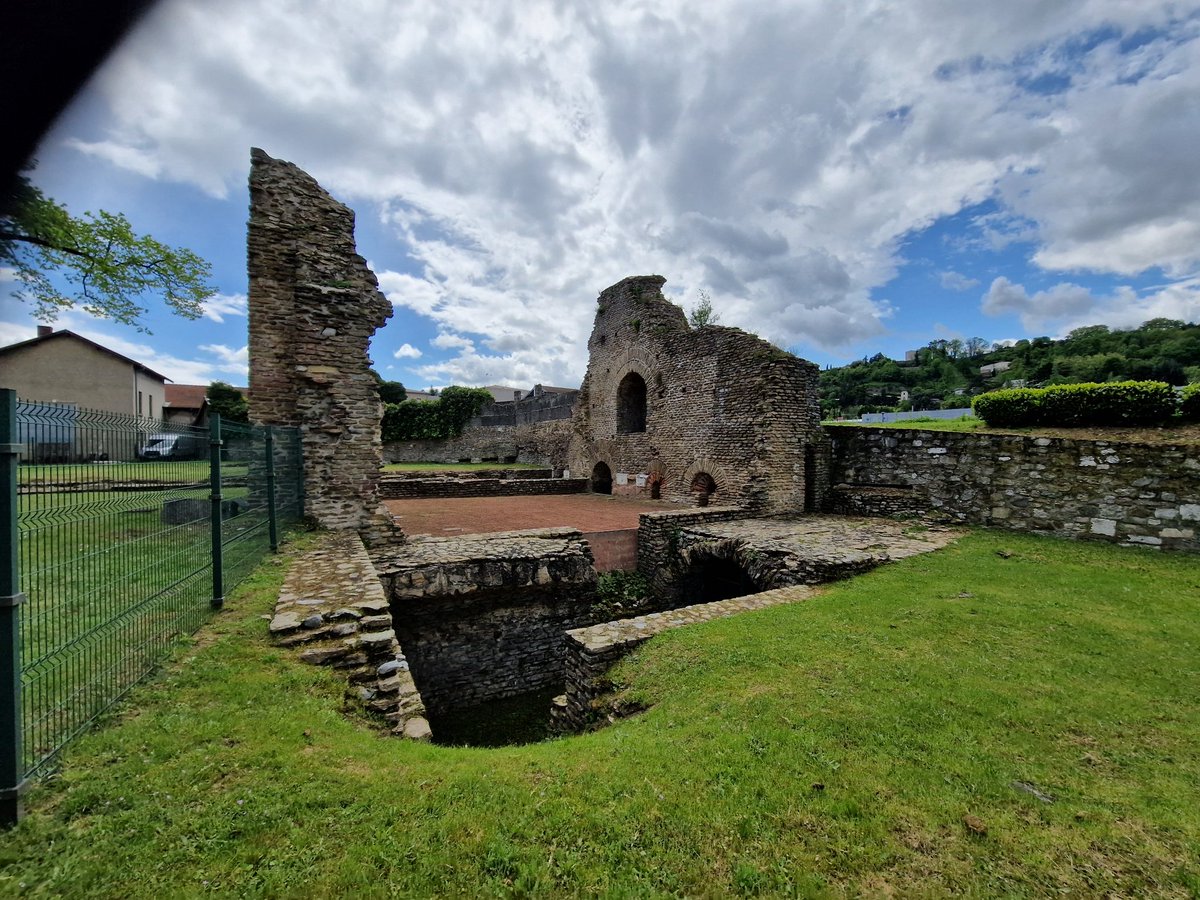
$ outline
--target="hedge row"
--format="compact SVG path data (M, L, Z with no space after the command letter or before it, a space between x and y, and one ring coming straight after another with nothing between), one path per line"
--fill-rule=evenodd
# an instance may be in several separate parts
M1180 410L1181 418L1187 422L1200 422L1200 383L1193 383L1184 388L1181 398Z
M442 390L436 401L406 400L397 404L385 404L381 428L383 442L420 439L445 439L459 436L467 423L478 414L483 405L493 399L492 395L485 389L451 386Z
M974 398L972 405L974 413L989 425L1002 427L1025 426L1093 426L1156 425L1166 423L1178 412L1175 392L1165 382L1131 382L1058 385L1040 389L1007 389L985 393Z

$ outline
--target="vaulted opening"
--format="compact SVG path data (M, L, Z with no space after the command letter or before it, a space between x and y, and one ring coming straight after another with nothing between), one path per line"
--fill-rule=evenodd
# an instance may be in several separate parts
M705 556L693 562L683 581L685 602L689 604L708 603L758 593L761 589L736 559L712 556Z
M593 468L590 479L590 488L593 493L604 494L612 494L612 482L613 482L611 470L607 464L603 462L598 462Z
M617 394L617 431L622 434L639 433L645 432L647 415L647 387L644 378L636 372L630 372L620 382Z

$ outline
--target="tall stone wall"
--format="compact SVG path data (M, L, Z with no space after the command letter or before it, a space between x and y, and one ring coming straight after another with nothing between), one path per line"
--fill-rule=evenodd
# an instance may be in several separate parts
M571 434L570 419L512 426L467 425L460 437L436 440L430 439L395 441L386 443L383 448L384 459L389 463L410 462L456 462L473 460L528 463L561 469L567 466L567 449Z
M250 176L250 218L248 226L250 417L257 424L298 426L301 432L306 487L304 512L327 529L364 528L376 511L379 471L382 463L380 436L381 406L367 354L370 337L392 314L391 305L379 290L377 280L355 248L353 212L327 194L313 178L294 165L253 149Z
M662 276L629 277L600 293L589 349L589 364L573 418L569 461L572 475L590 475L600 463L613 475L613 493L649 492L656 482L663 500L691 500L697 476L708 475L715 483L717 500L743 505L753 513L787 513L820 508L826 500L828 480L828 443L821 430L817 367L739 329L714 326L691 329L682 310L662 296Z
M842 427L829 430L833 437L837 507L846 512L885 512L899 502L908 509L921 508L943 519L1079 538L1197 552L1200 546L1200 447L1160 445L1009 435L972 434L896 429Z

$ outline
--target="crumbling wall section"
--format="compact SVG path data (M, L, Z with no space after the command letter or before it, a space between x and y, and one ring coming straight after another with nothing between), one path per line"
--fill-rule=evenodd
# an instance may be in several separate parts
M301 430L306 490L304 511L326 529L364 528L370 523L378 507L378 478L382 462L380 424L382 410L367 353L370 337L392 314L391 304L378 289L378 280L355 249L353 212L330 196L311 176L292 164L253 149L250 177L250 217L248 231L250 398L250 418L257 424L298 426Z
M572 475L586 476L601 462L613 473L612 493L652 494L656 484L661 499L690 502L701 493L705 474L716 484L715 501L743 506L753 514L791 513L823 507L828 496L829 446L820 426L818 367L739 329L717 326L690 328L682 309L662 296L662 276L629 277L600 293L589 349L589 365L573 417L569 464ZM645 409L629 409L642 401Z

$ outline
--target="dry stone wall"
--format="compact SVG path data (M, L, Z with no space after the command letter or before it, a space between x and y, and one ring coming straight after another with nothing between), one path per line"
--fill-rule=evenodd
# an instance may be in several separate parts
M442 440L414 440L387 442L383 448L384 460L389 463L412 462L452 462L481 461L518 462L562 468L567 465L567 452L571 431L569 418L532 424L487 426L479 424L468 425L459 437Z
M844 510L887 512L886 508L872 509L874 496L893 503L907 491L904 503L946 520L1116 543L1200 552L1200 447L1160 445L1011 435L965 434L914 430L844 427L832 429L838 500ZM883 485L891 491L871 494Z
M713 326L691 329L682 310L663 297L661 276L637 276L625 279L600 293L589 349L589 364L573 418L569 462L572 475L611 474L611 493L652 494L656 485L662 499L688 502L699 493L705 475L716 484L715 499L745 506L751 513L785 513L818 508L826 501L829 447L820 427L816 366L739 329Z
M353 212L326 193L314 179L295 165L252 150L248 238L250 395L250 417L257 424L299 426L301 433L306 487L304 512L326 528L361 528L369 525L378 507L377 484L381 464L380 423L382 410L367 354L370 337L392 314L392 306L379 290L377 280L355 248Z

